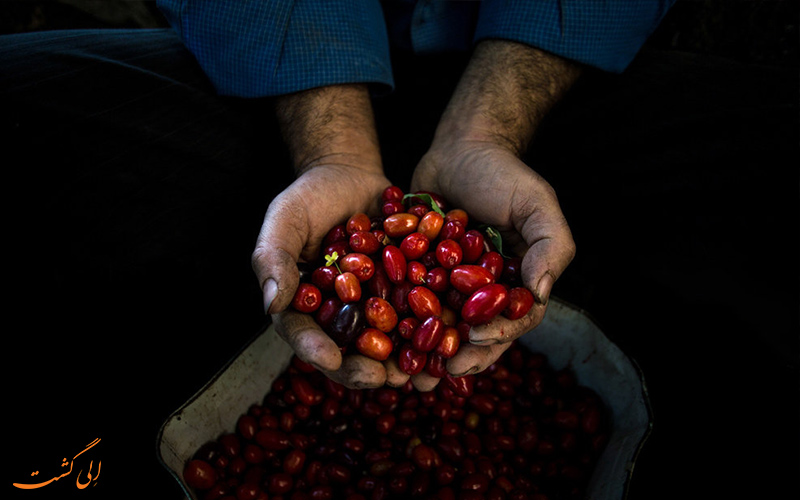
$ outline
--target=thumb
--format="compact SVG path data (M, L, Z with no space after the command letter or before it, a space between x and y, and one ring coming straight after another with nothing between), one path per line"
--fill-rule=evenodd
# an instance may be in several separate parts
M523 228L522 235L530 246L524 256L522 262L522 276L525 284L533 293L538 303L546 305L555 282L572 261L576 251L575 244L570 230L562 215L543 227L540 221L536 221L534 217L530 217Z
M251 264L256 275L263 294L265 314L272 314L285 310L290 304L299 284L300 274L297 265L301 253L306 243L308 233L307 220L300 205L291 203L283 196L279 196L269 206L257 240L256 247L251 258Z

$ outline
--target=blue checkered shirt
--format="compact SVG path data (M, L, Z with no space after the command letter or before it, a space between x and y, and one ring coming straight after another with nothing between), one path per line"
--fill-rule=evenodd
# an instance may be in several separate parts
M389 52L390 46L407 49L419 54L427 54L469 50L473 44L485 39L504 39L518 41L606 71L621 72L626 68L675 0L262 0L158 0L161 10L222 95L257 97L283 94L330 84L360 82L372 84L373 89L390 90L394 84Z

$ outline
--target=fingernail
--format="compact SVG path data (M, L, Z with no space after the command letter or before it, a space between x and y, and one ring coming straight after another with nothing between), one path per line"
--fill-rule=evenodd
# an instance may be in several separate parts
M452 376L457 377L461 377L469 375L476 373L479 369L479 367L475 366L474 366L469 369L463 373L459 374L455 374Z
M498 343L498 339L489 337L490 338L472 338L472 335L470 338L470 343L474 345L489 345Z
M476 345L485 345L497 343L498 339L496 335L493 331L486 332L485 329L478 326L470 329L469 336L469 340L471 344Z
M271 278L265 282L262 290L263 294L264 306L264 310L265 314L269 314L269 311L272 304L277 295L278 290L277 283Z
M538 283L534 294L537 302L541 303L542 305L546 305L553 285L555 281L555 278L551 272L547 271L540 279Z

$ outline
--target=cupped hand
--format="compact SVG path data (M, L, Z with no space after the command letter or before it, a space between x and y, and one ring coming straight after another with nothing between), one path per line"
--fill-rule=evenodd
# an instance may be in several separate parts
M377 214L381 191L391 184L378 168L364 168L343 162L341 157L319 160L271 202L264 219L252 258L252 265L263 291L265 312L271 315L277 331L292 348L299 358L314 365L332 379L349 387L378 387L386 384L387 372L383 364L360 355L348 355L343 357L338 346L314 321L311 315L294 311L289 307L300 280L298 262L308 262L318 258L323 238L331 228L359 212Z
M411 184L411 191L425 190L439 193L455 207L462 208L470 214L471 219L496 228L502 236L504 253L522 257L522 283L534 293L535 303L526 316L516 320L510 320L500 315L486 324L472 327L469 335L470 344L463 344L457 355L449 360L447 366L448 372L456 376L480 372L495 362L514 340L536 327L543 319L553 285L575 256L575 244L566 220L561 210L554 190L546 181L510 151L490 142L461 142L444 150L429 151L422 159L416 169ZM415 386L422 390L434 388L439 380L427 375L422 375L414 379Z

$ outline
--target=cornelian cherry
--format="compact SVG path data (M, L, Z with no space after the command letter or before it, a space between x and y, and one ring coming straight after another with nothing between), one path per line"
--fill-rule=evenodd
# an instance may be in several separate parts
M446 359L452 358L457 352L459 348L461 340L459 330L455 327L449 326L445 328L442 338L436 348L436 353Z
M429 241L435 240L439 235L444 223L444 219L442 215L434 211L430 211L423 215L418 224L417 231L427 237Z
M397 186L390 186L385 188L381 195L381 199L383 202L394 201L402 201L404 194L403 190Z
M368 215L364 213L356 213L349 218L345 226L346 232L349 236L353 234L360 231L370 231L372 222Z
M428 272L426 267L421 262L417 261L408 261L407 266L406 279L411 283L415 285L422 285L426 284L426 276Z
M438 316L428 316L415 330L412 336L412 347L419 352L429 352L436 348L444 335L446 327L442 319Z
M407 297L408 303L410 308L417 318L423 321L431 316L441 316L442 312L442 306L437 296L429 289L423 286L416 286L408 293Z
M407 260L416 260L422 257L428 250L430 243L429 238L420 232L415 232L406 236L401 242L399 247L403 254Z
M471 325L484 324L505 310L508 306L510 302L508 292L505 286L498 284L491 284L483 287L474 292L466 301L462 307L461 314L465 322Z
M502 314L509 319L515 320L525 316L532 307L534 303L534 297L531 291L524 287L514 287L509 290L509 304Z
M356 302L361 299L362 292L359 278L351 272L343 272L336 277L335 282L335 290L338 297L344 303Z
M357 231L350 236L349 243L350 248L355 252L368 255L376 252L381 248L381 244L376 235L370 231Z
M378 297L369 297L364 304L364 308L365 318L368 324L373 327L384 333L389 333L397 326L398 320L398 316L392 305L385 299Z
M393 245L388 245L384 247L382 258L382 264L388 278L391 282L397 284L404 281L407 270L407 262L405 256L399 248Z
M362 354L375 360L382 361L388 359L394 347L390 338L383 332L375 328L365 328L357 339L355 344L358 351Z
M401 348L398 355L398 365L403 372L409 375L414 375L420 373L425 367L427 361L427 357L426 353L420 352L415 350L408 344L404 344Z
M343 273L353 273L361 283L368 281L373 275L375 271L375 265L373 260L368 256L362 253L357 253L353 252L341 257L338 261L339 267Z
M207 462L202 460L196 459L188 462L183 472L184 481L191 487L200 490L207 490L211 488L216 484L217 478L217 471Z
M383 229L388 237L393 238L402 238L416 231L419 220L418 216L408 213L398 213L389 216L384 219L383 225Z
M450 272L449 279L452 286L457 290L466 294L471 294L481 287L491 284L495 282L495 278L491 271L479 265L462 264L453 268Z
M458 242L452 239L446 239L439 242L436 248L436 258L440 265L446 269L451 269L460 264L463 258L463 252Z
M320 290L315 285L307 283L301 283L298 287L292 301L292 306L297 310L304 313L312 313L318 309L322 302L322 295Z

